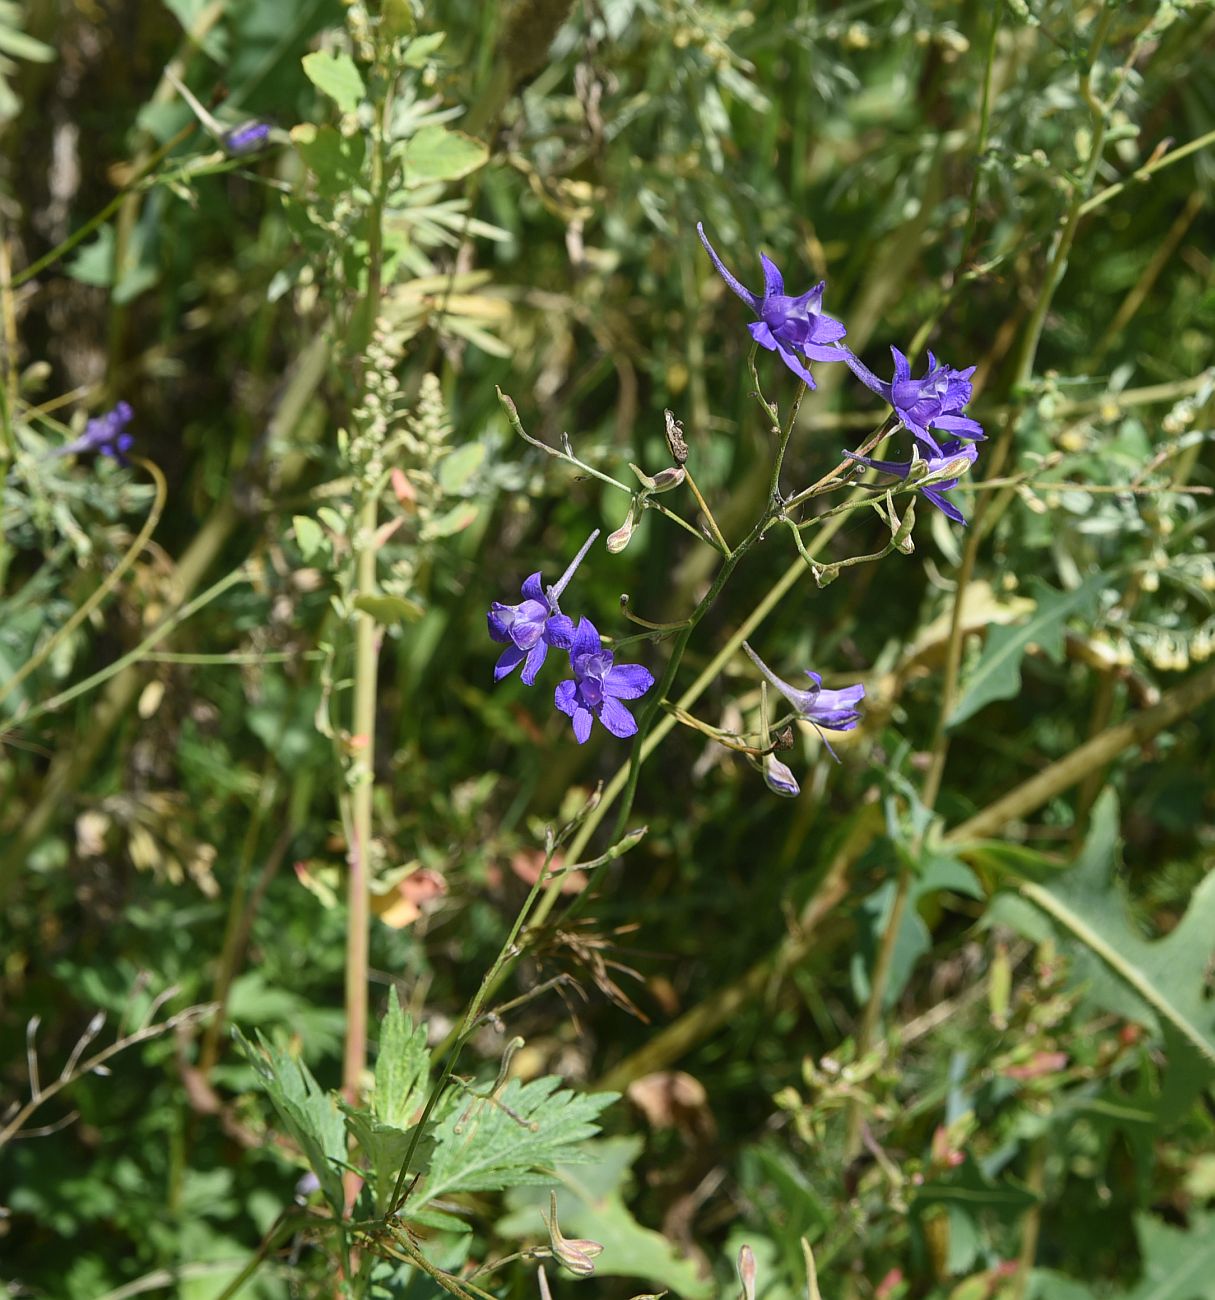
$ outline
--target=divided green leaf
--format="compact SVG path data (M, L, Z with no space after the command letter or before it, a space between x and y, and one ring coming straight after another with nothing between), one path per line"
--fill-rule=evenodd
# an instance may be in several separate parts
M394 987L390 990L388 1010L381 1024L372 1106L376 1119L383 1124L401 1128L407 1128L425 1104L428 1091L430 1060L425 1027L420 1024L415 1027L400 1006Z
M1021 688L1021 664L1028 647L1035 643L1054 662L1059 663L1063 655L1066 619L1091 607L1107 580L1106 575L1097 573L1073 590L1059 593L1035 577L1037 608L1026 622L1012 626L992 626L983 653L965 683L963 693L948 721L951 727L970 717L990 702L1014 697Z
M304 1063L272 1046L259 1033L257 1045L251 1044L238 1030L234 1033L242 1049L257 1073L286 1130L304 1154L317 1178L323 1193L336 1214L343 1214L344 1206L341 1170L346 1158L346 1139L343 1119L333 1101L319 1085Z
M600 1130L595 1118L618 1096L614 1093L581 1094L562 1088L558 1078L548 1076L525 1083L513 1079L491 1096L471 1093L462 1105L460 1096L454 1097L436 1128L437 1146L423 1194L427 1203L458 1192L483 1192L524 1185L551 1184L555 1179L552 1167L589 1158L578 1145Z
M997 895L991 915L1034 938L1041 937L1044 921L1068 947L1076 979L1085 985L1087 998L1102 1009L1150 1027L1164 1038L1169 1064L1161 1110L1177 1114L1215 1072L1215 1001L1203 997L1208 969L1215 952L1215 870L1209 873L1195 891L1186 915L1166 937L1153 941L1144 938L1132 924L1115 877L1119 838L1117 797L1108 790L1095 805L1090 832L1074 866L1047 885L1025 880L1019 887L1020 896L1034 906L1032 912L1015 896Z

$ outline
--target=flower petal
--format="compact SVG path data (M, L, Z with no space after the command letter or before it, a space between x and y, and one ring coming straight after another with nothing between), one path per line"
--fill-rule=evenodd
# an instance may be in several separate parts
M816 385L812 375L803 363L787 348L781 345L778 340L777 348L778 352L788 369L807 384L808 388L814 390Z
M748 324L747 328L755 341L762 347L770 351L776 350L777 343L770 327L766 321L761 320Z
M525 656L525 652L512 644L502 653L495 665L493 679L495 683L501 680L511 672Z
M603 685L605 694L618 699L635 699L646 693L654 683L654 675L642 665L614 665L604 676Z
M487 614L488 631L492 640L501 643L510 641L508 620L503 617L503 611L510 611L514 608L497 602L493 602Z
M526 599L536 601L547 606L548 602L544 591L541 572L537 571L529 576L522 585L522 593Z
M704 232L703 223L697 223L697 233L718 272L731 290L741 299L758 315L761 307L761 299L743 286L723 264Z
M932 420L932 427L955 433L975 441L987 439L982 427L977 421L965 416L953 415L941 415Z
M537 640L529 651L521 676L523 683L528 686L533 685L537 675L546 658L548 646L542 637Z
M784 284L782 274L776 266L764 253L760 254L765 280L765 298L784 296Z
M593 717L591 711L579 705L573 714L573 729L578 743L583 745L589 737L592 727Z
M940 484L920 489L921 494L953 521L962 525L967 526L967 520L961 512L944 494L945 489Z
M556 614L549 617L545 622L543 632L543 639L551 646L558 649L568 650L572 644L575 632L573 621L570 617L563 614Z
M571 660L580 655L597 653L601 648L601 642L600 637L596 629L589 619L582 616L574 632L571 645L569 649Z
M617 700L610 697L605 697L599 712L600 721L611 734L622 739L636 734L638 727L636 720L626 707Z
M572 679L567 679L557 684L554 694L554 704L559 711L568 716L573 717L578 706L577 699L577 683Z

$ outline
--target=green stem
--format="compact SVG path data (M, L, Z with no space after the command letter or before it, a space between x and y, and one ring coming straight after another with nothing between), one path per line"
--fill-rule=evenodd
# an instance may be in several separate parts
M52 654L56 647L78 627L95 610L135 561L158 524L167 496L167 486L163 473L153 462L136 457L136 463L147 469L155 483L155 498L144 525L119 562L92 594L55 633L48 638L0 688L0 705L39 666Z
M343 1091L350 1105L358 1104L367 1051L369 946L371 921L369 875L373 822L379 635L375 617L364 609L356 613L353 715L353 741L357 748L352 780L345 966L346 1031L343 1060ZM368 216L368 278L362 330L358 331L360 347L366 348L376 327L383 287L384 254L383 227L387 195L386 138L392 92L389 81L377 105L371 162L371 204ZM369 481L361 485L355 534L357 541L355 585L358 598L376 594L376 533L378 525L379 488ZM357 365L360 388L365 386L366 355ZM348 1194L355 1190L351 1181Z
M148 650L156 645L178 626L236 584L249 579L243 565L227 575L169 617L138 645L110 665L48 700L34 707L19 719L24 724L41 715L55 711L70 701L102 684L126 668L140 661Z

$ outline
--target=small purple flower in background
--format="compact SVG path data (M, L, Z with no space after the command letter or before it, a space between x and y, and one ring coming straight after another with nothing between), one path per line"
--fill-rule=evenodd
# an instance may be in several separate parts
M494 682L499 681L526 659L521 676L525 685L532 685L550 647L569 650L574 634L573 620L560 612L559 599L599 532L595 530L584 544L556 585L545 590L540 571L529 576L522 585L523 601L515 606L493 602L487 615L489 634L494 641L509 644L494 666Z
M264 123L253 121L226 132L221 139L226 151L235 154L251 153L262 147L268 140L270 133L270 127Z
M965 526L967 522L961 511L943 495L957 485L962 474L968 471L977 459L978 449L971 443L949 438L942 444L937 454L923 458L916 456L909 462L892 462L872 459L847 450L844 455L874 469L906 479L915 465L921 464L927 467L927 477L917 490L950 519Z
M778 353L788 368L813 390L816 386L810 371L794 353L799 352L811 360L834 361L847 359L847 350L833 345L847 333L842 323L822 313L821 304L825 281L799 297L785 295L782 275L773 262L761 253L766 289L761 297L746 289L723 264L704 232L703 224L697 223L697 232L716 269L731 290L747 304L760 319L747 327L753 338L764 348Z
M928 429L935 428L972 440L984 440L985 436L981 425L973 419L959 414L973 395L970 379L976 367L960 371L941 364L929 351L929 368L923 379L912 379L909 359L898 349L891 347L894 363L894 379L889 383L881 380L851 353L843 357L853 371L869 389L890 403L902 424L937 455L942 450Z
M764 676L794 707L799 717L811 723L821 732L823 728L839 731L853 730L861 716L856 706L866 693L861 683L841 689L823 690L819 673L807 670L805 674L812 682L810 689L799 689L774 674L745 640L742 647ZM829 752L834 753L823 737Z
M126 454L134 444L134 437L125 431L133 416L131 405L121 400L111 411L89 420L82 435L51 454L59 456L96 453L113 458L123 465L129 464Z
M620 700L640 698L654 684L653 675L641 665L615 665L612 652L602 647L599 634L589 620L584 617L579 620L569 652L573 678L563 681L556 687L554 701L557 709L571 718L576 738L581 745L589 738L594 717L614 736L625 739L638 730L636 720Z

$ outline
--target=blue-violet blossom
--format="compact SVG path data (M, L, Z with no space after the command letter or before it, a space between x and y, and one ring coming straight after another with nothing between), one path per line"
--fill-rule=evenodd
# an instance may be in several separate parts
M786 366L813 390L816 386L810 371L794 353L800 352L810 360L835 361L847 359L847 350L834 344L846 334L844 324L820 312L825 285L824 281L799 297L786 296L782 274L766 255L761 254L765 283L763 297L746 289L724 265L706 236L702 224L697 223L697 232L716 269L731 290L748 305L760 319L747 327L759 345L780 355Z
M559 599L580 563L599 534L598 528L589 537L557 583L545 590L540 571L529 576L522 585L523 601L514 606L494 601L487 615L489 635L496 642L509 644L496 663L494 670L494 682L499 681L525 660L521 676L525 685L532 685L550 647L569 650L574 634L573 620L560 612Z
M230 153L237 154L250 153L262 147L270 136L270 127L264 123L253 121L226 132L223 137L223 145Z
M891 405L902 424L919 440L939 456L942 450L929 430L935 428L972 440L983 440L985 436L981 425L972 418L959 414L973 395L970 380L976 366L960 371L942 364L929 352L929 368L923 379L912 379L909 359L898 349L893 346L894 376L890 383L881 380L850 352L842 357L865 385Z
M134 444L134 437L125 431L133 416L133 410L127 402L120 400L112 410L88 421L82 435L52 454L58 456L97 453L113 458L123 465L128 464L126 454Z
M965 526L967 522L961 511L943 495L958 484L960 477L977 461L978 449L971 443L949 438L942 444L937 454L922 458L915 457L909 462L894 462L872 459L849 451L843 452L846 456L879 471L906 479L916 464L925 465L927 472L924 482L919 488L919 492L950 519Z
M840 689L823 690L820 674L807 670L805 674L813 683L809 689L800 689L781 679L767 666L745 640L742 647L764 676L794 707L799 717L809 722L818 729L845 731L855 728L861 716L856 706L866 693L862 683Z
M581 745L589 738L594 717L615 737L624 738L634 735L638 728L635 718L619 701L641 697L654 683L653 675L641 665L615 665L612 652L602 647L598 630L584 617L579 620L569 652L573 678L562 681L556 687L554 701L557 709L571 718L576 739Z

